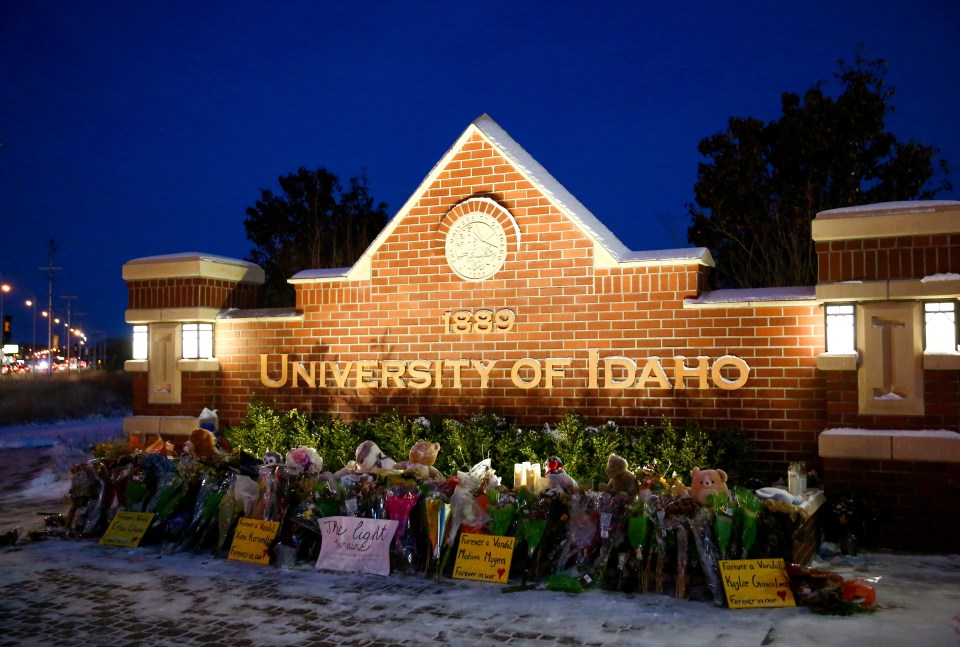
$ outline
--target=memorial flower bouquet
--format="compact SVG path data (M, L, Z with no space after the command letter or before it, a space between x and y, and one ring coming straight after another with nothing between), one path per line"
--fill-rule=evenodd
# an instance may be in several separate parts
M314 448L305 446L301 446L290 451L286 455L286 465L293 467L298 467L303 473L317 475L321 473L323 466L323 460Z
M425 564L425 572L428 576L432 573L438 581L441 571L441 551L450 530L451 510L451 503L438 492L426 498L424 503L425 521L431 548L431 553Z
M517 517L516 538L527 545L527 558L521 587L525 586L529 576L539 571L540 548L546 534L550 521L550 514L554 501L554 497L545 495L540 497L535 491L525 488L520 488L516 493L517 511Z
M214 555L218 557L227 544L227 540L231 535L236 524L243 513L243 504L238 497L237 486L239 478L249 479L231 471L225 477L226 489L217 506L217 538Z
M734 488L734 497L742 516L741 559L749 558L756 543L758 524L758 516L764 505L762 500L752 491L746 488L738 486Z
M706 582L712 594L715 606L724 606L724 594L718 564L719 557L718 550L711 537L710 529L713 513L708 507L702 507L697 512L688 522ZM725 492L714 496L726 496Z
M200 548L203 544L214 520L218 518L220 503L231 483L228 473L212 470L203 477L194 502L192 518L182 540L176 548L177 551L181 551Z
M600 514L599 493L590 491L572 494L569 499L568 518L566 533L557 562L557 573L570 568L581 570L584 565L589 564L591 555L596 551L600 542Z
M414 568L417 560L417 543L416 536L411 527L411 516L420 498L420 493L413 487L395 486L388 491L386 498L386 510L388 518L398 521L398 526L391 545L391 550L397 563L402 564L405 570L410 570Z
M483 495L486 499L486 509L488 517L487 530L489 534L501 536L511 536L511 529L516 513L516 499L513 492L500 488L488 488Z
M595 565L598 579L602 581L612 552L624 541L624 526L631 497L624 493L602 492L599 497L599 525L600 545Z
M648 544L650 532L652 526L645 501L635 500L630 507L628 513L626 534L633 553L631 560L631 565L639 575L641 592L648 592L648 580L644 566L644 552Z

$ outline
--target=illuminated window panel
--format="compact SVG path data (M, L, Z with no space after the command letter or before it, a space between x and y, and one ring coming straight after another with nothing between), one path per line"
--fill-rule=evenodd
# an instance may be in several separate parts
M133 328L133 340L132 359L137 360L144 360L148 359L148 325L135 325Z
M182 357L185 359L213 359L213 325L205 323L185 323L182 327Z
M827 305L826 310L826 352L831 353L855 353L855 328L854 305Z
M925 351L934 353L953 352L958 352L957 331L956 302L929 302L924 304L925 338Z

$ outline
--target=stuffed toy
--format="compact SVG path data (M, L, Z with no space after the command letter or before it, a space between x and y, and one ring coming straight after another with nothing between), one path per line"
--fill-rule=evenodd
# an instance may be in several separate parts
M701 505L709 505L709 496L720 493L725 493L728 491L727 480L727 475L723 470L713 469L700 470L698 466L691 471L691 484L689 490L690 496Z
M211 431L201 428L197 428L191 431L189 438L183 445L183 450L200 459L211 458L219 453L214 435Z
M792 505L798 505L803 503L803 497L794 495L785 489L773 487L765 487L756 490L755 493L760 499L786 503Z
M638 494L639 490L639 484L637 479L633 472L629 470L627 460L615 454L611 454L608 459L605 472L609 479L608 483L600 486L600 490L614 493L618 493L622 492L627 494L631 497Z
M357 447L355 454L357 471L368 473L374 473L384 469L390 469L394 467L396 463L392 458L386 456L373 441L367 440Z
M578 489L578 483L570 476L565 471L563 463L559 457L555 456L550 456L545 463L545 476L541 479L545 484L544 490L558 489L565 492L569 492Z
M442 474L434 466L438 454L441 447L439 443L432 443L424 439L420 439L409 449L409 460L396 463L394 469L411 472L420 479L437 479L442 478Z

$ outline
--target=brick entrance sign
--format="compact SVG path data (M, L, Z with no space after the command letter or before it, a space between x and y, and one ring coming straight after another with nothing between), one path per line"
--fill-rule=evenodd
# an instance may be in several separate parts
M785 472L787 461L806 460L865 484L868 474L897 473L900 481L935 472L944 495L960 501L952 475L960 456L960 356L957 352L956 304L960 291L960 202L895 203L819 213L813 226L822 276L818 285L793 288L707 291L713 260L706 248L631 251L488 116L470 125L352 268L304 271L290 278L297 300L289 309L258 309L256 298L264 273L251 263L195 253L130 260L122 270L130 295L126 318L133 326L137 357L126 366L135 376L134 415L125 421L128 433L171 436L191 430L202 408L218 409L221 425L238 422L253 396L282 407L352 419L392 410L408 415L439 414L461 419L487 409L527 424L555 423L572 410L600 423L611 419L623 425L695 420L707 429L735 425L755 440L763 467ZM880 476L875 486L892 487Z

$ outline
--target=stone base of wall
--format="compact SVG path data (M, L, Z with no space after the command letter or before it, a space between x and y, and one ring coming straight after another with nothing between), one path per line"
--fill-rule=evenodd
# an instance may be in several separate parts
M857 537L861 547L937 553L960 553L960 467L957 463L824 458L824 487L829 503L846 494L869 496L875 502L878 520L865 537Z

